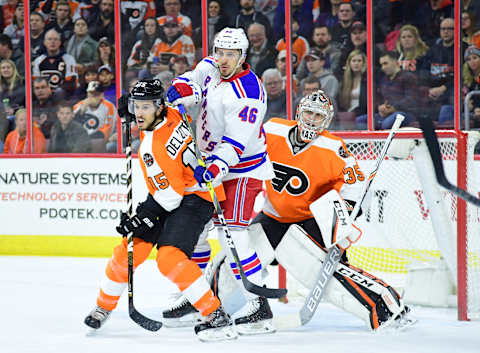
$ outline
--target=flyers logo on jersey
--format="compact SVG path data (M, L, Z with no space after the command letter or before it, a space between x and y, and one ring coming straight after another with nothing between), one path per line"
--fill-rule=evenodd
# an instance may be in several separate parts
M275 176L271 181L272 186L274 190L280 193L286 190L290 194L295 196L303 194L308 188L310 183L308 178L305 174L301 169L294 168L290 166L281 164L273 161L273 165Z
M144 160L146 166L149 167L153 165L154 161L153 156L151 154L147 153L146 152L143 156L143 160Z

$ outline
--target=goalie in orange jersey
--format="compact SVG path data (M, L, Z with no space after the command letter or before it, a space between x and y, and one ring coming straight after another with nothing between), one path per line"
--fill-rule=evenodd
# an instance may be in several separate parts
M138 157L149 193L147 199L138 205L135 216L129 217L123 212L117 231L124 236L122 243L115 248L112 256L107 265L97 299L97 306L85 319L85 324L95 329L100 328L108 318L117 305L119 299L126 287L128 278L127 249L127 235L133 232L134 254L133 263L134 269L146 260L155 244L158 249L156 260L159 271L174 282L183 294L205 319L195 327L195 332L201 340L219 340L236 338L236 333L232 328L232 320L224 310L205 279L199 266L191 259L194 248L202 231L213 215L214 208L208 191L198 186L193 174L194 168L198 165L194 152L193 142L188 127L177 109L165 106L164 91L159 80L141 80L134 87L129 95L122 96L119 100L119 115L135 120L140 131L141 143L138 153ZM216 191L220 200L226 199L223 189L220 185Z

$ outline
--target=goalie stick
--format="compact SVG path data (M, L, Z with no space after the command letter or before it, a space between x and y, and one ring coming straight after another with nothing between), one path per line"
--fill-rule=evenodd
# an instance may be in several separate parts
M128 268L128 305L129 315L132 320L140 326L150 331L157 331L163 326L162 322L157 321L147 318L136 310L133 300L133 232L130 232L127 237ZM127 191L127 213L128 217L131 217L133 213L132 208L132 155L131 147L132 143L131 138L131 128L130 126L131 122L129 117L125 118L122 118L122 123L124 124L126 132L126 147Z
M277 329L285 329L298 327L307 324L312 318L338 265L345 250L336 245L329 248L320 270L316 278L315 284L310 290L300 311L296 313L278 317L273 319L274 325ZM360 198L356 204L350 216L352 220L355 220L372 182L376 175L381 163L384 159L391 143L404 118L402 114L397 114L396 119L392 127L381 152L377 160L375 167L369 176L363 188Z
M439 184L449 191L468 202L480 207L480 199L455 185L451 184L446 177L437 136L432 121L427 117L419 117L419 123L423 133L435 171L436 178Z
M230 231L227 226L223 213L223 211L217 198L212 182L207 182L206 184L210 194L219 220L221 224L220 226L222 229L224 238L229 250L230 251L238 269L243 285L247 291L257 295L269 298L280 298L285 296L288 290L284 289L277 289L262 287L255 284L248 280L244 271ZM188 127L190 134L191 134L195 149L195 155L200 166L205 166L205 163L203 159L190 123L188 120L183 104L179 104L178 107L184 121Z

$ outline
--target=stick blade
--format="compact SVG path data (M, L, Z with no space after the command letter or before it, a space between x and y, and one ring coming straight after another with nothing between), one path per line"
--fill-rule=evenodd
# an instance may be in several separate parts
M242 277L242 281L247 291L257 295L262 296L268 298L276 298L276 299L284 297L287 293L287 289L281 288L271 288L263 287L256 285L248 280L248 279L241 276Z
M140 326L145 329L151 331L157 331L163 326L162 322L156 321L148 318L141 314L134 308L130 310L129 311L129 315L132 320Z

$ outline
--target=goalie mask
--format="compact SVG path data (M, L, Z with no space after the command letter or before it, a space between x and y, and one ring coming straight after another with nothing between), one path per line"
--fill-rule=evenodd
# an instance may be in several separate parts
M241 28L232 28L226 27L219 32L215 37L213 47L213 53L216 58L217 53L217 49L227 49L240 50L241 53L238 60L236 65L229 77L224 77L222 78L227 79L234 75L236 70L244 61L246 57L249 45L248 39L243 29Z
M297 107L296 116L296 120L298 121L299 137L305 142L309 142L315 139L324 130L328 128L333 117L334 111L330 98L321 90L315 92L301 99L301 100Z

